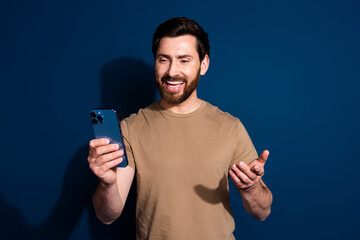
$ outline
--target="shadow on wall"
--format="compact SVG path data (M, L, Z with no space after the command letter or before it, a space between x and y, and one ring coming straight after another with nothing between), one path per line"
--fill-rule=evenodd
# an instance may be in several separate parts
M106 108L112 108L117 109L120 119L127 117L132 113L136 112L141 108L143 108L149 105L154 101L156 92L156 84L155 84L153 67L151 67L142 61L130 58L120 58L105 65L100 72L101 86L101 107Z
M117 110L120 119L128 116L132 113L136 112L140 109L149 105L155 100L156 88L154 77L153 68L143 62L144 61L128 58L120 58L105 65L100 72L101 86L101 100L102 102L100 107L105 108L112 108ZM125 207L120 218L108 226L101 223L97 219L92 208L89 208L90 212L90 230L93 239L135 239L135 214L136 192L136 182L134 181L131 188Z
M92 239L135 239L135 220L136 182L131 188L125 208L120 218L110 225L104 225L96 218L91 201L91 197L97 182L96 178L88 167L87 159L88 153L88 145L79 147L66 169L60 196L55 206L42 225L37 226L33 226L25 221L17 208L10 206L0 195L0 210L1 214L0 223L2 227L0 233L1 239L45 239L68 239L77 225L85 209L89 214L89 228ZM100 74L101 86L101 107L108 108L115 108L118 112L121 119L152 103L155 97L156 91L156 86L153 79L153 68L140 60L124 57L110 62L102 67Z

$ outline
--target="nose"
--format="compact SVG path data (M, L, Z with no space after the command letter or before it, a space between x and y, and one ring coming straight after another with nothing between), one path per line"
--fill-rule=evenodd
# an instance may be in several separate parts
M169 64L168 74L170 77L174 77L178 75L179 71L178 73L179 70L178 67L176 63L176 61L172 61L174 62L171 62L170 66Z

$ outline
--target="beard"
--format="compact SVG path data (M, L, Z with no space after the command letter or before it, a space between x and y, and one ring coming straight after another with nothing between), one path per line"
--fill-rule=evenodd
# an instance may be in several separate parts
M194 92L198 85L200 77L200 68L195 78L191 80L189 85L188 86L189 81L185 78L181 77L171 77L168 75L166 75L162 77L160 82L156 81L156 84L163 100L170 104L174 104L176 105L181 103L188 99L193 92ZM185 85L185 86L181 95L177 96L178 92L171 92L163 85L167 83L165 82L170 80L175 81L183 81Z

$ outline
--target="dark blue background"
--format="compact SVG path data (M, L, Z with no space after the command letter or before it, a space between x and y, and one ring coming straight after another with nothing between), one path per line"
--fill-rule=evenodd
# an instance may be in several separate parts
M124 117L154 100L153 61L151 50L152 34L158 24L171 17L186 16L195 19L208 31L211 45L210 68L207 74L201 78L198 92L200 97L241 119L248 131L258 151L270 149L264 180L273 192L274 202L271 215L265 222L259 222L247 215L243 209L240 198L231 185L231 203L236 223L235 235L240 239L359 239L358 222L360 193L358 185L359 177L359 132L360 28L360 1L166 1L0 1L0 37L1 159L0 190L0 239L121 239L128 239L134 230L134 195L130 196L124 216L111 226L103 226L95 217L89 200L96 181L87 166L87 143L93 136L88 114L91 107L115 107Z

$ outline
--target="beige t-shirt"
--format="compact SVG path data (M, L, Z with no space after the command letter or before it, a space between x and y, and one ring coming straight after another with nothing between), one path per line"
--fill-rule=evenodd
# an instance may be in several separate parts
M178 240L187 239L234 239L233 232L235 228L229 202L228 171L234 163L242 161L248 163L258 157L256 151L244 127L238 119L202 100L201 106L195 111L189 114L177 114L165 109L157 102L123 120L121 126L130 167L136 169L137 191L136 217L137 239L174 239Z

